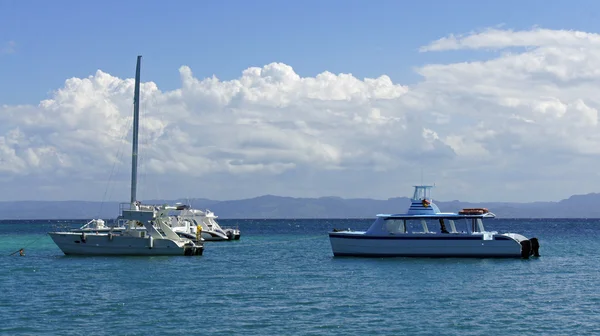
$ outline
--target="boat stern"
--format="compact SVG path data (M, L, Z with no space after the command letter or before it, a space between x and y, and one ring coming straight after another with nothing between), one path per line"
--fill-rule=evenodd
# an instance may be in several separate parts
M521 248L521 256L523 259L527 259L531 256L538 257L540 256L539 251L540 246L538 238L535 237L529 238L523 235L515 233L506 233L502 234L498 235L508 237L520 244Z

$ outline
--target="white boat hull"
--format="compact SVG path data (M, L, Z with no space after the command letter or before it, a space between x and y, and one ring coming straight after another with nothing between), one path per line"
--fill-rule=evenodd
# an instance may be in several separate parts
M225 241L230 239L226 236L226 235L218 233L219 232L209 231L202 231L201 236L204 242L205 241ZM193 241L196 241L196 237L195 233L186 232L176 227L174 230L180 237L183 237L189 239Z
M369 235L359 232L331 232L329 234L332 250L334 256L388 257L474 257L478 258L489 257L516 257L522 257L522 247L520 241L528 239L526 237L516 234L494 234L486 236L482 234L402 234L379 236Z
M108 234L96 234L82 235L81 233L69 232L54 232L49 234L55 243L65 255L136 255L145 256L188 255L201 255L203 250L202 246L192 246L179 243L169 239L156 239L114 235L112 237Z
M225 241L230 239L225 235L217 232L203 231L202 232L202 238L206 241Z
M213 231L202 231L202 237L207 241L217 241L234 240L238 240L240 239L240 235L239 230L231 229L223 229L225 230L221 232Z
M224 233L212 231L202 231L202 239L205 241L220 241L235 240L239 240L240 236L239 231L231 230L231 236L227 235L227 233ZM78 233L105 233L112 232L118 234L126 229L123 227L117 227L113 228L107 227L108 228L94 229L74 229L69 232ZM175 226L174 231L181 236L189 239L195 241L195 234L187 232L181 228ZM135 229L141 231L147 230L143 227Z

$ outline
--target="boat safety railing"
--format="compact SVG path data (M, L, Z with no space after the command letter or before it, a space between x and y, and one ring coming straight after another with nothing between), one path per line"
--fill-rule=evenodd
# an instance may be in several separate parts
M123 210L127 210L131 209L131 204L129 203L119 203L119 211L120 215L123 211Z

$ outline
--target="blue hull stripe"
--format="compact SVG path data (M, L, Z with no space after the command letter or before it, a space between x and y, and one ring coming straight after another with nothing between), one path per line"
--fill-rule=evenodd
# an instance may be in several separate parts
M366 257L375 258L398 257L412 257L435 258L521 258L520 254L511 255L501 254L503 255L493 254L479 254L475 255L469 254L450 254L452 255L444 254L367 254L345 253L334 253L334 257Z
M384 220L403 219L409 220L413 219L427 219L431 220L444 219L452 220L469 219L473 219L480 218L485 219L485 215L468 215L450 214L446 214L442 215L437 213L430 214L423 213L419 214L394 214L390 215L384 214L378 215L378 217L382 217Z
M384 236L358 235L349 235L334 233L329 233L329 238L354 239L384 240L483 240L483 236L472 236L447 234L431 235L426 234L422 235L398 236ZM493 240L514 240L509 237L499 236L495 236Z

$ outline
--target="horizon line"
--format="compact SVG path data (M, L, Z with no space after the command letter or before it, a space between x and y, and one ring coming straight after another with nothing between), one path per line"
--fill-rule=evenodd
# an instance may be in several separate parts
M269 194L265 194L257 196L237 199L230 199L222 200L200 197L157 198L141 200L142 202L161 201L201 200L219 202L242 201L271 196L270 197L300 199L316 199L333 198L345 200L363 200L386 201L394 199L411 199L411 197L405 196L397 196L384 199L365 197L354 197L328 196L306 197L284 196ZM574 194L560 200L544 201L535 200L533 201L469 201L456 199L452 200L441 200L433 198L435 202L449 203L451 202L474 203L516 203L520 204L531 203L557 203L575 196L586 196L600 194L595 192L584 194ZM100 203L130 203L126 201L110 200L44 200L33 200L0 200L0 203L42 202L77 202Z

